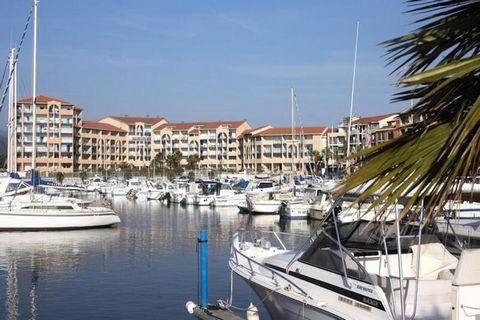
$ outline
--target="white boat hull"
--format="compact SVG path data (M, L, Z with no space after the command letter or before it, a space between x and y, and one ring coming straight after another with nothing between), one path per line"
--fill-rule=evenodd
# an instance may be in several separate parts
M93 213L87 213L79 211L75 212L52 212L37 210L30 210L26 212L17 213L13 208L12 211L6 211L0 212L0 230L5 231L25 231L48 230L67 230L91 228L106 227L120 223L120 218L112 211L101 211Z
M214 200L214 196L199 196L197 195L193 201L193 205L198 206L210 206L211 204Z
M260 299L265 299L263 302L272 319L296 320L299 319L315 320L334 319L339 319L339 317L322 310L296 300L277 292L272 292L266 288L259 285L254 282L249 282L247 281L257 294Z
M480 240L480 217L476 219L450 219L450 223L451 227L449 227L447 221L443 218L437 220L437 225L440 232L445 233L453 234L454 233L458 236L468 239L473 239Z
M281 217L286 219L293 220L307 220L308 218L308 214L310 206L309 205L301 204L288 204L280 213Z
M253 214L279 214L280 209L282 204L281 205L281 201L275 200L255 200L247 198L247 203L249 211Z

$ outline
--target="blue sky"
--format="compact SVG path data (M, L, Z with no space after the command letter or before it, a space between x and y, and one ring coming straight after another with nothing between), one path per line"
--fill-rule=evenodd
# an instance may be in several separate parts
M84 119L95 120L107 114L148 115L161 115L172 121L247 119L254 126L265 124L290 126L289 87L294 86L297 92L299 125L336 125L349 111L356 20L360 20L360 29L354 113L361 115L369 115L402 110L406 106L389 103L397 76L389 76L392 67L385 68L384 50L377 45L383 41L410 31L413 27L410 23L414 17L402 13L407 7L399 0L292 1L274 0L255 1L195 0L170 1L84 0L41 0L39 9L38 92L71 101L84 108ZM18 41L31 5L31 0L3 0L0 4L0 66L2 70L11 43ZM19 60L19 96L31 96L31 30ZM4 109L0 117L5 120L6 113Z

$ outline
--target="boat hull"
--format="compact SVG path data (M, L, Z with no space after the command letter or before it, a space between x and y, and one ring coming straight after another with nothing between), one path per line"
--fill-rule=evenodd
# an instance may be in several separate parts
M0 230L5 231L34 231L57 230L69 230L94 228L109 227L120 223L120 219L116 214L112 213L85 214L80 212L72 213L49 213L41 212L17 213L13 212L0 213Z
M336 316L318 308L308 305L277 292L274 292L253 282L249 282L244 279L253 289L262 301L272 319L295 320L299 319L316 320L339 319L343 318Z

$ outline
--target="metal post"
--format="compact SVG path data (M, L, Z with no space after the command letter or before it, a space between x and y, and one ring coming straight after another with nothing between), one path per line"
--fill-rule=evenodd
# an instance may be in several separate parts
M198 240L199 246L199 254L200 268L199 277L200 283L199 287L200 293L200 301L199 306L206 308L208 307L208 243L207 230L200 230L200 236Z
M404 286L403 265L402 261L401 240L401 234L399 217L398 210L398 204L396 200L395 202L395 221L397 237L397 250L398 266L400 286L400 300L401 306L400 304L401 314L401 320L405 320L405 303Z

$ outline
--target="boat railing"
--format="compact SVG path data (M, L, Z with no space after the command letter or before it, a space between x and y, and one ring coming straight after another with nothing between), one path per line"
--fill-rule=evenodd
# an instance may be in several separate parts
M293 233L272 231L266 230L251 229L247 230L239 230L239 238L240 242L244 242L247 240L255 244L264 243L268 242L268 246L277 247L284 250L295 250L303 246L305 242L310 236L309 234Z
M306 298L311 299L313 298L303 289L290 280L282 273L249 257L233 246L231 248L231 256L230 261L236 269L242 267L247 269L250 273L252 278L255 274L259 272L254 269L254 265L258 269L264 270L270 274L269 278L274 279L278 286L278 278L284 281L289 285L285 287L294 288ZM233 237L233 242L237 241L237 238L239 243L243 243L244 235L247 234L251 235L252 230L239 230ZM248 268L244 265L239 263L239 256L247 261L248 261ZM276 234L278 237L278 233L271 231L262 231L262 233ZM284 232L279 234L285 234Z

